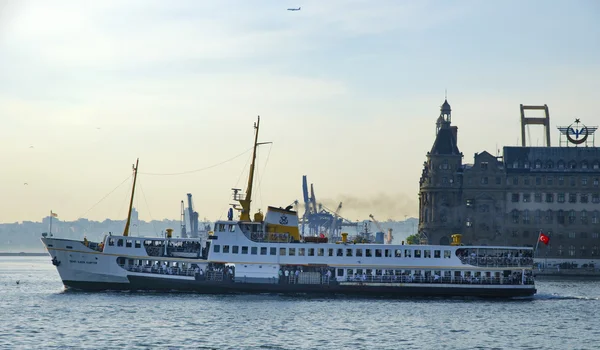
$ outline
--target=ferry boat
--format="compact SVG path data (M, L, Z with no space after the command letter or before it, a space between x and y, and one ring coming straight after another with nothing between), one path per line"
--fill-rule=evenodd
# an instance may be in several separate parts
M327 237L302 237L299 232L297 212L290 206L285 208L268 206L265 216L259 211L251 217L252 191L260 118L255 124L254 147L246 192L233 188L233 198L240 204L229 209L227 220L217 221L212 232L205 238L175 238L169 228L163 238L129 236L130 213L122 235L108 235L100 242L65 239L43 235L41 239L50 255L66 288L91 291L111 290L190 291L215 294L228 293L310 293L385 296L450 296L509 297L530 296L536 293L532 271L533 263L533 249L528 247L462 246L459 235L454 235L452 245L403 245L366 243L360 239L352 239L344 232L340 240L330 242ZM136 161L129 211L131 213L138 167ZM234 221L234 210L238 211L239 218Z

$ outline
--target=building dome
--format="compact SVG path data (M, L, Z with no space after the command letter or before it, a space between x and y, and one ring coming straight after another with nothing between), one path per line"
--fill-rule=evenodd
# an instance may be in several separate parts
M451 108L446 98L442 106L441 107L441 114L450 114L451 112Z

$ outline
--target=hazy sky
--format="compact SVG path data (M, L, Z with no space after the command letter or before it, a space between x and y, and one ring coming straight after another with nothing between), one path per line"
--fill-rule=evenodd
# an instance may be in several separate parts
M225 218L232 187L245 187L249 152L221 166L183 175L160 176L143 173L178 173L208 167L233 157L251 148L255 117L261 114L261 140L274 143L260 148L258 171L260 186L255 192L254 207L285 206L302 197L301 178L305 173L314 184L317 200L332 208L343 200L342 216L365 220L370 212L381 220L417 215L418 182L425 156L434 141L435 123L446 87L465 162L472 162L473 153L518 143L519 137L519 103L549 105L554 143L559 139L555 125L568 125L576 116L589 124L599 124L600 55L600 1L302 1L0 1L0 222L39 220L53 209L64 221L81 217L124 219L131 182L126 182L98 205L92 207L131 174L131 164L140 157L139 187L135 203L142 219L179 218L180 202L191 191L201 218ZM532 128L532 140L541 142L542 132ZM291 13L285 9L299 6L303 10Z

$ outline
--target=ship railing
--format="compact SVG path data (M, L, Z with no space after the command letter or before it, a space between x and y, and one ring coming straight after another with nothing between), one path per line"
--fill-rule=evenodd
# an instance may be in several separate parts
M282 275L279 279L279 283L286 284L330 284L335 283L336 280L330 276L326 274L318 272L301 272L297 275L293 274L295 273L290 273L289 276Z
M154 274L174 275L185 276L194 276L196 272L195 268L166 267L163 265L158 266L156 265L135 265L117 264L122 268L128 271L135 272Z
M533 258L529 257L511 257L471 256L464 256L460 257L462 264L475 266L482 267L533 267Z
M344 280L347 282L372 283L413 283L448 284L470 284L493 285L517 285L521 284L530 285L534 285L534 279L527 275L523 280L521 276L495 277L485 277L457 276L452 277L446 276L440 277L442 276L400 275L378 275L372 276L363 275L361 276L349 276Z

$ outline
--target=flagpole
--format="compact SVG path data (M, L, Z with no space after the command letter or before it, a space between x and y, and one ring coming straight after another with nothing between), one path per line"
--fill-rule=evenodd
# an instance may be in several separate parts
M534 259L537 254L537 252L539 244L540 238L541 238L542 230L540 229L538 237L534 251Z

